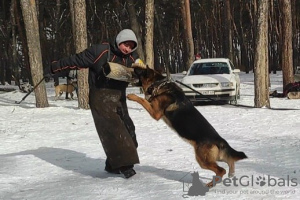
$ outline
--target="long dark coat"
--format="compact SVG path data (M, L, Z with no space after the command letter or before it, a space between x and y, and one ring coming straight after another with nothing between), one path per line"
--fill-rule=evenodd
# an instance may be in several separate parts
M94 121L98 134L107 157L107 160L113 169L139 163L138 155L136 150L137 146L135 131L135 127L128 113L128 110L126 102L126 89L129 83L106 78L103 73L102 67L104 63L108 61L118 63L128 67L138 59L138 55L134 53L127 55L123 55L119 50L114 43L110 44L105 44L95 45L87 49L80 53L67 58L61 59L52 63L52 72L59 72L74 69L89 68L89 84L90 88L89 95L89 102Z

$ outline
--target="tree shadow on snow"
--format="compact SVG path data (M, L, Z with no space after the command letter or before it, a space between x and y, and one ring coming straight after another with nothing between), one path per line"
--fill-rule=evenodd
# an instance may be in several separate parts
M299 147L298 142L291 138L285 137L279 137L275 139L270 139L268 142L258 143L254 152L252 149L250 153L245 152L249 158L236 163L236 172L239 168L244 170L247 169L251 170L255 172L255 174L240 174L236 173L237 177L254 175L256 177L260 175L264 176L268 176L275 177L286 180L290 180L295 177L294 182L300 184L300 180L299 153Z
M86 157L86 154L66 149L46 147L41 147L34 150L28 150L16 153L6 154L1 156L12 156L29 155L33 155L51 164L66 170L97 178L106 178L114 176L113 174L109 174L104 171L105 161L104 159L97 159Z
M138 166L134 168L139 172L151 173L156 175L165 179L182 182L184 181L186 183L192 183L192 181L191 174L194 172L189 171L185 171L169 170L152 166L138 165ZM202 180L206 180L211 181L212 179L205 177L200 176L198 177Z
M96 158L98 159L87 157L85 153L77 152L72 150L57 148L45 147L41 147L34 150L28 150L16 153L6 154L0 155L6 157L11 156L32 155L63 169L88 176L104 179L110 177L122 176L117 174L111 174L104 171L105 163L105 159L100 158ZM138 174L140 172L151 173L166 179L183 182L180 180L192 172L177 171L175 170L169 170L153 167L155 166L136 165L135 168ZM209 178L203 177L199 177L203 180ZM187 181L184 182L188 183Z

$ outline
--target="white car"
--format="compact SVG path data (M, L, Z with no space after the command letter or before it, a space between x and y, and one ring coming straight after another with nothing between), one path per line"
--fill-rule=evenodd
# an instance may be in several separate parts
M207 59L195 60L187 72L183 72L186 74L183 78L181 82L189 87L187 87L181 84L180 85L183 90L185 94L192 102L201 101L209 101L214 100L236 104L238 99L240 98L240 86L239 69L234 69L233 63L227 58L211 58ZM196 92L192 90L198 91ZM192 88L193 90L189 89Z

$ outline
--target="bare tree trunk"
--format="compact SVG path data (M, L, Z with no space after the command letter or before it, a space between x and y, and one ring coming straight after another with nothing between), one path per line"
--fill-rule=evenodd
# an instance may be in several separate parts
M231 18L232 20L231 13L231 9L230 2L231 1L227 0L225 2L225 6L226 24L226 28L225 26L227 38L225 38L227 46L225 47L227 54L228 58L233 62L236 64L236 63L233 57L233 50L232 33L232 27Z
M255 107L262 107L266 106L266 107L270 108L269 93L269 76L268 67L269 63L268 58L268 16L269 2L264 0L259 0L258 17L257 26L256 45L254 69L255 97Z
M74 34L76 33L75 28L75 17L74 4L74 0L69 0L70 9L70 13L72 25L73 40L74 42L75 40L75 36Z
M187 24L186 30L188 49L188 56L187 67L190 67L192 63L194 60L195 53L194 52L194 45L192 31L191 21L190 6L190 1L188 0L184 0L185 9L186 13L186 22L183 22Z
M56 39L54 41L54 57L56 60L59 56L58 55L59 51L59 46L60 46L58 38L59 28L60 17L61 11L61 2L60 0L56 0L55 17L54 31L54 35ZM60 85L59 84L59 79L60 78L56 77L54 79L54 86ZM68 93L66 93L66 98L68 98Z
M183 30L180 32L182 32L182 36L180 37L184 38L181 40L182 44L181 50L183 66L184 66L184 70L188 70L190 66L189 63L189 55L188 50L189 46L187 38L188 38L187 32L187 22L186 24L187 19L185 3L185 0L181 0L181 6L182 24Z
M163 40L164 37L161 25L162 24L159 17L158 16L156 9L155 10L155 23L157 26L158 31L159 35L160 39L161 37L161 42L159 46L161 53L162 53L161 60L160 64L163 66L165 71L167 75L167 77L170 77L170 69L169 62L167 62L165 58L167 58L169 54L168 51L168 41Z
M142 36L141 29L136 16L136 11L134 6L135 2L132 0L128 0L127 6L129 15L130 23L131 23L131 27L134 32L137 36L138 44L137 52L140 58L144 61L145 61L145 54L143 49Z
M19 69L17 61L17 53L16 46L17 48L16 30L16 20L15 16L16 0L12 0L11 3L10 11L11 17L11 28L12 46L12 59L11 57L12 65L12 75L13 75L15 80L15 84L20 88L20 76Z
M277 66L276 65L276 61L278 58L279 57L275 56L276 48L277 45L275 41L275 32L273 26L269 26L269 36L270 44L269 55L270 55L269 59L270 73L272 70L274 74L276 74L276 70ZM274 16L275 16L274 2L272 1L270 1L270 6L269 11L270 9L270 14L269 19L270 17L270 24L276 24Z
M22 68L21 69L21 77L24 78L24 77L28 78L31 83L31 81L32 79L30 70L29 53L26 36L25 31L27 31L23 29L25 29L21 22L22 22L21 16L23 12L19 12L17 4L15 4L15 15L18 32L19 38L21 41L22 45L23 63L24 64Z
M72 26L72 39L75 47L75 37L76 33L75 26L75 17L74 4L74 0L69 0L70 13ZM67 78L67 84L70 84L71 82L70 78L68 76ZM78 90L77 88L76 93L78 98L78 102L79 100ZM66 92L66 99L68 99L68 92Z
M37 17L36 6L35 1L22 0L20 1L22 10L26 33L28 44L29 54L29 58L30 64L33 83L35 85L43 78L42 73L43 75L41 48L40 46L38 22ZM45 84L41 84L35 89L36 107L40 108L47 107L49 106L47 97Z
M150 66L149 67L154 69L154 61L153 44L154 26L154 0L145 0L145 31L146 29L145 38L145 44L146 64Z
M293 68L293 59L292 38L292 22L291 5L291 1L289 0L280 0L280 4L282 9L282 39L283 37L282 44L282 63L283 83L283 87L287 85L289 83L293 83L294 81Z
M75 32L73 34L75 41L76 54L86 49L87 47L87 35L86 14L86 7L85 0L75 0L73 1L74 9L74 23L75 21L74 28ZM82 69L78 71L78 78L77 76L78 84L78 104L79 108L88 109L89 109L89 94L88 90L89 86L88 81L88 69Z
M252 40L252 48L254 52L257 47L256 46L256 39L257 41L256 34L254 34L258 32L257 29L257 20L255 16L258 16L258 8L257 1L260 1L258 0L254 0L252 1L251 2L253 8L250 10L253 12L250 12L252 21L252 25L251 34L253 39ZM250 67L252 64L255 65L254 60L255 55L254 54L256 53L252 53L250 58ZM255 70L253 67L253 71ZM252 51L248 52L251 53L251 52Z
M298 67L299 65L299 53L300 49L298 48L299 46L299 34L297 34L299 31L299 18L295 13L299 12L299 10L296 5L297 0L292 0L291 4L292 10L292 23L294 26L293 28L292 26L293 32L293 63L295 70L297 65Z

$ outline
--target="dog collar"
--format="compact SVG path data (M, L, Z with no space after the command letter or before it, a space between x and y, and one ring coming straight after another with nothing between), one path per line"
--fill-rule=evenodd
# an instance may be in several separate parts
M163 94L158 92L160 89L162 87L168 83L170 83L170 81L166 78L163 79L155 82L148 87L146 91L147 91L148 95L149 93L150 95L148 99L148 101L152 101L152 99L156 96L160 94Z

